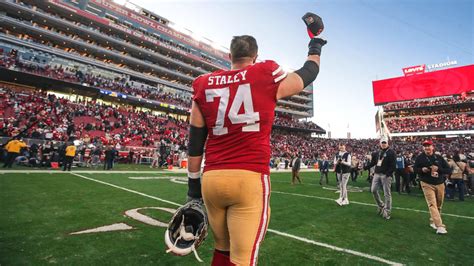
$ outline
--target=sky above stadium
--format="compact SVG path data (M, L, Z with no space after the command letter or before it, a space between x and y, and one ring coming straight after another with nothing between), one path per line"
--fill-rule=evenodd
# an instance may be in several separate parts
M288 69L299 69L306 59L308 38L301 16L310 11L322 16L326 28L321 36L328 40L328 44L323 48L320 73L315 83L314 99L315 115L313 120L328 131L332 131L332 137L345 138L349 130L353 138L376 137L374 119L377 109L373 104L372 85L373 80L402 76L402 68L414 65L440 63L455 59L459 66L473 64L474 60L473 42L474 14L474 2L470 0L426 0L416 1L350 0L298 1L260 1L142 0L131 0L136 4L152 11L183 27L222 45L228 48L232 36L248 34L256 37L259 47L259 59L272 59Z

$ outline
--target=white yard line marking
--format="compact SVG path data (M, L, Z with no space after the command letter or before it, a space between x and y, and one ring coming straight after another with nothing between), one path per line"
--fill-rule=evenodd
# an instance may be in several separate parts
M183 205L173 202L163 199L149 195L133 190L122 187L109 183L95 179L91 178L75 173L70 173L73 175L92 181L106 185L123 190L129 192L136 194L153 199L160 201L176 206L180 207Z
M327 244L311 240L293 235L272 229L268 229L267 231L274 233L278 235L282 236L301 241L306 243L315 245L346 253L353 255L362 257L384 263L391 265L404 265L397 262L390 261L379 257L364 253L348 249L342 248ZM182 205L177 203L149 195L133 190L122 187L109 183L91 178L75 173L71 173L71 174L81 178L99 183L119 189L153 199L160 201L180 207Z
M289 195L302 197L319 199L324 200L333 201L336 199L330 198L308 195L278 191L272 191L272 193ZM392 207L392 209L396 209L401 210L410 211L422 213L430 213L427 211L408 208L398 207ZM459 215L447 213L442 213L442 216L449 216L459 218L470 219L474 220L474 217L468 216ZM372 204L354 201L350 201L350 203L367 206L371 206L376 207L378 206L376 204Z

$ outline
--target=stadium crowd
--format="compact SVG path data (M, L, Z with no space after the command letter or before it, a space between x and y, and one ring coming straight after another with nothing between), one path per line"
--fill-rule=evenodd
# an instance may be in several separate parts
M276 114L275 116L274 125L290 128L306 129L310 130L314 130L323 131L323 129L316 124L312 122L302 121L300 121L290 116L281 114Z
M396 118L384 120L391 133L400 132L418 132L429 131L452 130L466 130L473 129L473 122L472 118L465 113L458 113L454 114L444 114L421 117L416 117Z
M384 111L388 111L406 109L410 109L428 107L448 105L454 105L464 103L473 102L474 98L465 94L463 95L455 96L439 97L428 99L417 100L402 102L393 103L389 103L383 106Z
M303 159L306 164L310 165L323 155L326 155L330 157L338 151L338 145L341 143L345 145L352 156L364 160L369 153L377 149L378 139L336 139L314 138L306 133L294 133L288 134L284 131L273 129L271 140L272 150L272 157L277 158L291 158L299 154ZM467 154L473 151L472 142L470 139L456 138L441 138L436 141L435 145L438 152L445 154L454 154L458 152ZM393 138L391 147L405 154L416 154L420 152L420 144L425 137L414 137L410 138Z
M87 102L81 101L73 102L63 98L57 98L54 94L38 93L28 93L24 91L20 93L9 90L3 90L0 94L0 104L2 111L0 115L3 119L0 124L0 135L10 137L26 126L32 123L31 117L38 119L38 123L22 135L29 138L62 141L66 141L77 138L83 139L87 144L94 139L100 139L104 143L118 143L123 146L127 145L144 147L151 146L157 141L164 139L170 143L184 145L188 123L169 116L159 115L149 112L139 111L130 107L116 107L95 102Z
M135 86L134 82L130 80L127 75L122 75L112 78L90 72L82 71L79 65L76 66L56 64L52 62L47 62L44 58L34 55L26 61L17 51L13 51L7 52L0 48L0 66L20 71L74 83L84 85L100 88L135 96L140 98L144 98L159 101L165 103L172 104L188 108L190 108L190 96L179 94L175 94L168 92L164 92L163 86L153 87L142 84Z
M80 100L72 102L62 98L57 98L52 94L48 95L44 92L32 94L24 92L18 93L8 90L4 90L0 102L3 110L0 115L4 115L4 121L0 129L4 135L12 135L16 129L15 125L26 124L26 118L42 112L54 114L39 125L49 125L30 132L29 137L63 141L67 140L68 130L74 130L76 136L81 137L90 135L108 138L112 137L123 145L129 144L131 140L135 145L146 146L154 143L153 137L160 133L153 129L153 125L163 126L164 121L168 122L173 121L182 129L186 129L188 123L181 121L177 121L172 118L160 116L151 116L143 112L137 112L130 108L117 108L92 102L84 102ZM287 116L276 116L274 125L300 129L323 129L311 122L302 122ZM137 144L137 140L143 142ZM163 131L168 134L167 130Z
M88 102L81 100L74 102L44 92L36 93L4 89L0 90L0 123L0 135L7 137L13 136L29 123L29 118L37 116L39 121L37 125L29 129L23 136L27 138L61 141L68 141L71 137L83 140L86 144L98 139L105 143L118 144L122 146L153 147L163 139L168 143L176 144L185 148L188 123L170 116L154 114L137 110L129 106L113 106L99 103L94 101ZM272 130L272 149L273 157L291 157L298 153L308 160L314 160L324 153L330 155L336 152L338 143L343 142L356 157L364 157L376 144L378 140L364 139L360 140L354 139L347 140L312 138L308 133L296 132L289 133L282 128ZM275 125L294 128L305 129L318 127L315 124L293 120L289 117L279 115L275 117ZM440 152L449 153L459 150L468 150L462 141L452 141L445 139L437 144ZM413 153L417 151L419 147L413 144L420 140L416 138L412 140L394 140L394 148ZM439 125L449 127L454 124L454 122Z

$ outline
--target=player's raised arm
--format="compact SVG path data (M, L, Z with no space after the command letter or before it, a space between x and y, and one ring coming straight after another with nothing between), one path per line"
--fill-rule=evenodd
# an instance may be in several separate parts
M309 50L307 60L301 68L293 73L289 73L285 79L279 85L276 98L279 99L287 97L298 93L315 80L319 72L320 58L322 46L324 46L328 41L315 37L320 34L324 28L322 20L319 16L308 12L303 18L303 20L307 26L309 35L311 39L308 46Z

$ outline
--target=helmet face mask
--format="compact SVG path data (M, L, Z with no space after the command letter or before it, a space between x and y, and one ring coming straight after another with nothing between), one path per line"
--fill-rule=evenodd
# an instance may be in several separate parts
M172 218L165 233L165 242L168 248L167 253L170 252L175 255L182 256L187 255L195 250L200 246L207 236L208 224L207 214L205 212L201 201L190 201L178 209Z

